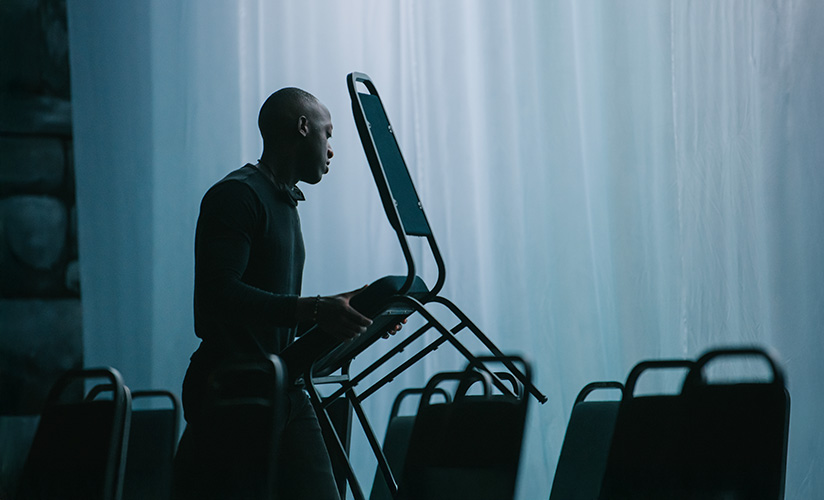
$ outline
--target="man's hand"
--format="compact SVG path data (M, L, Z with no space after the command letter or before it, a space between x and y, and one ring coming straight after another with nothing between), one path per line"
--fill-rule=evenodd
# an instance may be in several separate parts
M371 319L361 314L350 305L350 299L364 288L332 296L318 297L303 297L298 299L298 320L303 321L314 321L323 330L343 340L348 340L356 337L365 331L372 323Z
M382 338L386 339L400 331L402 329L403 325L407 323L407 318L403 318L401 322L395 325L394 327L390 327L387 331L382 337Z

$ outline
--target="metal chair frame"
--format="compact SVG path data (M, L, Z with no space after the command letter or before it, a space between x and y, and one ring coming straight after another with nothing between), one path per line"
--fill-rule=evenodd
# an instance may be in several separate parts
M343 440L336 432L325 410L340 397L348 398L393 495L397 493L397 484L361 404L366 399L424 357L446 343L450 344L473 365L487 372L492 382L502 393L515 396L507 385L455 337L463 330L469 330L494 357L500 360L525 389L543 404L547 399L528 378L453 302L439 294L445 282L446 267L401 153L376 88L368 76L361 73L350 73L347 78L355 122L388 219L396 233L406 264L407 272L398 291L383 301L380 312L398 320L417 313L426 323L410 334L397 334L404 339L356 375L350 373L352 359L383 336L383 331L373 330L361 335L360 341L342 345L327 351L312 362L310 367L300 373L290 373L290 377L302 375L308 391L331 450L346 464L347 478L355 499L361 500L365 498L344 450ZM408 236L424 237L438 271L434 285L424 293L411 294L419 280ZM427 332L435 330L438 337L375 382L358 393L355 388ZM431 305L438 305L450 313L456 323L448 328L430 312ZM317 386L322 384L338 384L339 388L330 395L322 398ZM305 344L313 337L311 330L295 342ZM387 172L385 158L387 146L392 171ZM289 366L289 348L281 354ZM368 94L357 91L361 85L367 89ZM338 369L340 374L333 376L328 375Z

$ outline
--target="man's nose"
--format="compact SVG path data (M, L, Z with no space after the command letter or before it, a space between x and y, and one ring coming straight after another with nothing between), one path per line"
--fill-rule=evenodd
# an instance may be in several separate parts
M327 149L327 155L328 159L331 159L334 155L333 149L330 145Z

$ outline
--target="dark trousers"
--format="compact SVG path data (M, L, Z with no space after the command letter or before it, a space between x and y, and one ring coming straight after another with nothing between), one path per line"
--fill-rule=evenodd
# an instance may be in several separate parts
M261 409L235 408L207 415L200 415L195 419L190 418L180 442L175 460L174 495L175 500L194 499L246 499L311 500L340 500L327 450L316 415L305 391L296 388L287 391L287 408L281 409L286 419L272 419L271 413ZM282 429L273 428L272 421L284 421ZM272 454L272 446L276 446L276 453Z

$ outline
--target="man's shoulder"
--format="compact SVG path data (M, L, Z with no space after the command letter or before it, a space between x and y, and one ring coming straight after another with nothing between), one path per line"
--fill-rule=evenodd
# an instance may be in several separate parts
M247 164L227 174L223 178L218 181L207 191L207 195L219 192L254 192L260 190L260 183L259 174L252 164Z
M259 172L253 165L247 163L246 165L229 173L214 185L217 186L233 182L237 182L248 185L251 187L255 187L258 182Z
M229 173L222 179L213 185L204 196L203 202L215 202L221 205L227 203L242 203L247 200L260 205L271 207L285 204L292 207L296 206L298 196L284 187L276 186L254 165L247 164L242 167Z
M203 197L202 204L219 203L221 205L231 200L238 201L245 198L257 197L254 183L251 179L251 174L245 166L241 168L231 172L211 186L206 192Z

